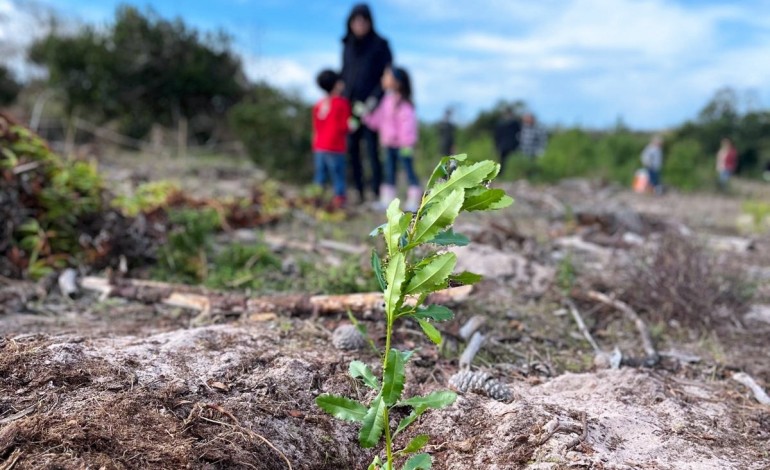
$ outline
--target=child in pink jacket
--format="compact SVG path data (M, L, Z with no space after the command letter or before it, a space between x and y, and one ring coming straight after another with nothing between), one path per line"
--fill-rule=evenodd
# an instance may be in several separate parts
M412 98L411 82L408 73L402 68L391 66L385 70L382 79L382 86L386 93L375 110L364 117L365 125L379 133L379 142L386 149L385 182L380 189L380 206L385 209L396 196L397 167L400 163L406 174L408 182L407 199L404 209L408 211L416 211L420 203L422 192L419 181L415 173L413 164L414 150L418 135L418 123Z

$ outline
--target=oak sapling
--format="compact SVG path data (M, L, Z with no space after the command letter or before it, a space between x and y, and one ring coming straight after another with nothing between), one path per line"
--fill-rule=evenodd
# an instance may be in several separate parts
M489 188L490 183L499 173L499 164L491 161L471 162L463 155L443 158L431 175L419 208L413 213L400 211L398 198L392 202L387 211L387 222L374 230L371 235L384 237L387 252L382 255L372 251L371 261L377 280L384 293L386 324L386 338L382 358L382 377L378 378L369 366L357 360L351 362L348 373L378 393L368 405L343 396L322 394L315 401L320 408L337 418L360 423L359 442L363 448L377 447L384 433L385 441L385 461L377 454L368 469L394 470L396 459L406 459L401 470L431 469L432 457L419 451L429 442L429 435L415 436L404 448L394 452L393 440L427 410L443 408L455 402L456 394L451 391L439 391L406 399L402 397L405 381L405 366L413 352L391 348L393 327L396 320L409 319L417 322L428 338L438 345L442 340L440 332L432 323L450 320L454 314L447 307L424 304L429 294L447 287L475 283L482 277L466 272L454 274L456 255L440 248L467 245L470 239L453 231L452 226L460 212L495 210L509 206L513 201L503 190ZM411 412L391 431L389 416L392 408L409 407ZM424 257L417 256L415 249L426 245L437 248Z

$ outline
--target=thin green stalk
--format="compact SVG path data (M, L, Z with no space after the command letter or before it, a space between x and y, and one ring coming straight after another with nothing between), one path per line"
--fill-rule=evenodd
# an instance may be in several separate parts
M391 469L393 468L393 462L392 443L390 430L389 419L388 407L386 406L384 411L384 415L385 425L384 429L386 444L386 468Z

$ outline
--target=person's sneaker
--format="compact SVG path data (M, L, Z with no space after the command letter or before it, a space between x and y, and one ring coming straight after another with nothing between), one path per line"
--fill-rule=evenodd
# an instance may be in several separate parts
M341 209L345 207L346 205L346 197L341 195L338 195L333 197L332 203L332 207L335 209Z

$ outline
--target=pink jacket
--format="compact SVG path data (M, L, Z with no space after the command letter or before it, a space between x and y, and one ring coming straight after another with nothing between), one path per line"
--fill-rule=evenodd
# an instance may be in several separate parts
M364 123L371 129L378 132L380 144L384 147L412 147L416 144L418 135L418 124L414 106L406 101L401 101L395 93L386 93L377 108L370 114L363 117Z

